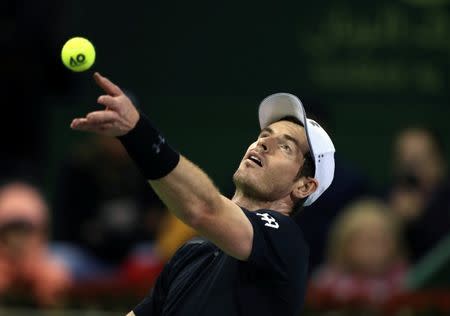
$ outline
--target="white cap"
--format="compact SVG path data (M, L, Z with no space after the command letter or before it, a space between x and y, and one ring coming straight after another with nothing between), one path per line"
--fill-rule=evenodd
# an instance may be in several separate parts
M335 148L331 139L324 129L315 121L307 118L302 102L294 95L287 93L276 93L265 98L261 103L259 107L259 122L262 129L275 122L285 117L290 116L297 118L304 126L312 157L314 158L315 168L315 174L314 178L318 181L318 189L308 197L304 203L304 207L310 205L329 187L333 180L334 175L335 163L334 158Z

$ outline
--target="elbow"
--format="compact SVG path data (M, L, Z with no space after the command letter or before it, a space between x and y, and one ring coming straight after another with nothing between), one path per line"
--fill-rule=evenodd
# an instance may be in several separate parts
M208 200L206 200L191 204L190 209L187 213L189 214L186 219L185 223L197 231L201 231L204 227L209 226L210 221L214 219L215 216L223 209L222 204L223 202L221 196L218 194L217 198Z

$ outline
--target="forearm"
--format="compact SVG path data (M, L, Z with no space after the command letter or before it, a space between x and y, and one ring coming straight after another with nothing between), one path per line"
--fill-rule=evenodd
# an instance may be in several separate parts
M240 260L246 260L250 254L253 237L253 229L251 224L242 210L235 203L221 195L208 177L201 169L185 158L181 157L180 161L174 170L161 179L149 181L158 195L168 207L171 212L186 224L196 230L199 234L208 239L221 249L226 253Z
M206 174L191 162L177 153L160 133L153 125L148 118L141 114L141 117L134 129L124 136L119 138L136 164L141 170L144 176L149 180L150 184L164 203L174 215L193 228L197 228L197 222L203 217L201 216L220 208L222 201L220 194Z
M184 157L182 155L175 169L163 178L149 181L155 191L164 203L174 215L190 226L195 228L202 217L210 214L219 210L222 200L220 193L206 174L201 169Z

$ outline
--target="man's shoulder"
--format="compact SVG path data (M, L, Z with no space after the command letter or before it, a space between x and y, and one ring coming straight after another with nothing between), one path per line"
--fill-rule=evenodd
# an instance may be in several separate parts
M295 221L292 217L284 215L280 212L274 210L268 209L262 209L255 211L250 211L243 209L245 213L252 223L252 225L257 225L261 228L266 232L270 234L279 235L279 238L287 239L293 241L291 244L294 246L303 248L309 250L302 231L299 225Z
M309 253L309 249L300 228L292 218L274 210L266 209L261 209L254 211L244 211L252 224L254 233L253 240L252 251L247 261L250 266L257 267L259 271L275 277L280 280L299 285L303 284L307 268Z

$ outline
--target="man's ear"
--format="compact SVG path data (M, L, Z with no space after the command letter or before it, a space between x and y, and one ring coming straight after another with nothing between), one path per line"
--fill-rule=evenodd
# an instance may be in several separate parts
M302 177L296 181L294 185L294 189L292 192L293 197L297 199L302 199L308 196L314 192L315 192L318 187L318 182L315 178L309 177Z

